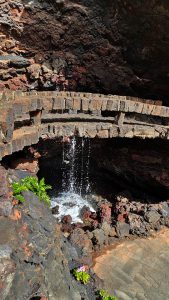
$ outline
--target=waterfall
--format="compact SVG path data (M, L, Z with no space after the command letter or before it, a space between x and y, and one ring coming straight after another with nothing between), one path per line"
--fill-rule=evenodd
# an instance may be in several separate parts
M62 187L63 191L68 191L72 193L76 193L80 195L84 194L88 194L90 191L90 180L89 176L90 162L90 140L87 138L78 139L74 136L70 141L70 143L66 145L63 145L63 153L62 158L63 156L62 165L63 163L62 172Z
M91 150L90 139L86 138L76 138L75 135L72 139L68 139L68 142L64 142L62 152L62 192L56 197L52 197L52 206L59 205L59 214L55 216L60 220L61 220L63 216L68 214L72 216L72 222L82 222L79 215L83 206L88 206L92 212L94 211L93 207L86 197L88 195L90 196L91 189L90 182L90 158Z

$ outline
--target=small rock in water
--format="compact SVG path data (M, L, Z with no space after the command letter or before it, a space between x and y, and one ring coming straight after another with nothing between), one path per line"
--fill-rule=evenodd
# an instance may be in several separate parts
M55 214L59 214L59 205L56 205L56 206L52 208L52 214L57 215Z
M86 206L83 206L81 210L79 216L80 214L80 217L83 221L90 218L91 214L90 208Z
M62 204L64 205L63 206L73 207L77 204L76 203L70 202L66 202Z
M62 219L62 223L65 224L71 224L72 220L72 217L69 215L65 215Z

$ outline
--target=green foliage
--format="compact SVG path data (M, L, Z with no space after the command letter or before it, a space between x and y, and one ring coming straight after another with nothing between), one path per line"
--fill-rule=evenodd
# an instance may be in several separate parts
M113 296L111 296L104 290L100 290L99 292L99 296L103 297L102 298L102 300L118 300L117 297Z
M50 185L46 185L45 182L44 178L42 178L39 182L38 179L36 177L28 176L18 182L16 182L12 183L13 192L13 196L20 202L24 202L24 197L20 194L24 191L31 191L36 195L39 197L40 201L41 201L45 202L49 207L51 203L50 201L50 197L48 196L46 191L52 188Z
M77 271L79 270L75 268L73 271L73 274L77 281L79 281L84 284L87 284L89 282L90 278L90 276L87 272L83 271Z

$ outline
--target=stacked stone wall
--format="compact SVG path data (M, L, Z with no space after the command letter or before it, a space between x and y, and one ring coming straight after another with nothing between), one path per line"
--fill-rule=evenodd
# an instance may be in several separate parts
M49 91L47 92L8 92L0 94L0 158L20 150L27 146L37 143L40 138L50 138L77 135L81 137L83 136L91 138L102 138L125 137L131 138L135 137L146 138L169 138L169 107L162 106L162 102L158 101L148 100L125 96L93 94L89 93L66 92Z

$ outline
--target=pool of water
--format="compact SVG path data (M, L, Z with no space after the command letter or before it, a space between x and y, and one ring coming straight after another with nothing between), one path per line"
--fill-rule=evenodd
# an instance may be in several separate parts
M55 197L53 196L51 197L51 201L52 207L55 207L57 204L59 207L59 213L56 215L54 216L60 221L66 215L70 215L72 218L72 223L81 222L82 222L81 218L80 217L80 213L81 209L85 206L89 207L90 211L95 212L94 208L93 207L87 197L84 197L78 194L71 192L63 192L59 194Z

